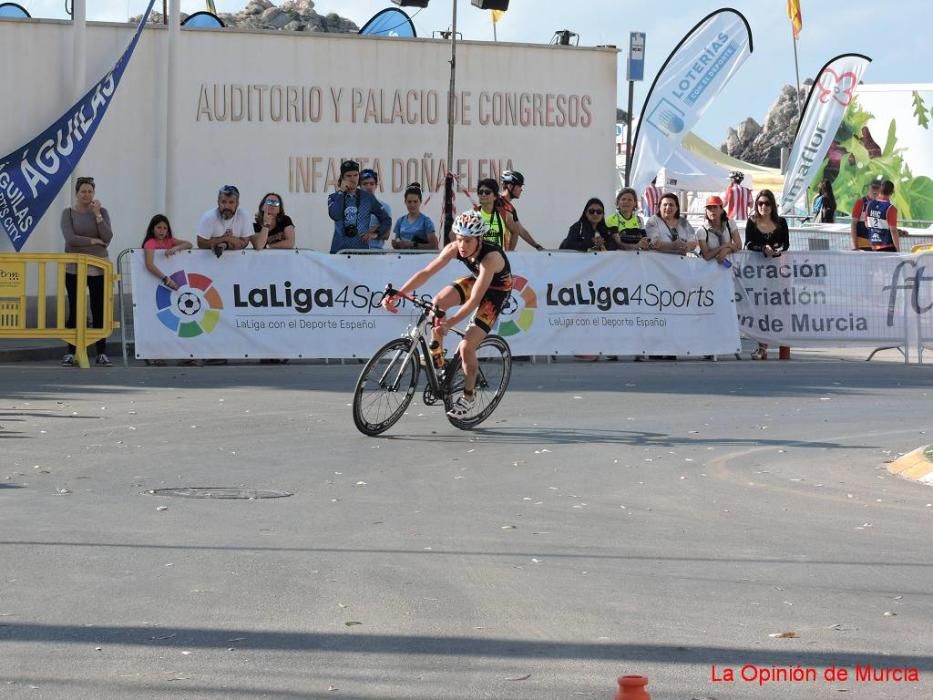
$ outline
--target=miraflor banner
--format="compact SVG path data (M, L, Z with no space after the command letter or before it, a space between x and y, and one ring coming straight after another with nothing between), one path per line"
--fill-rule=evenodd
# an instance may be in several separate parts
M245 251L217 259L208 251L191 251L157 259L157 266L179 285L174 292L145 269L143 251L131 251L136 351L139 358L366 358L385 342L401 334L417 317L410 306L397 315L386 313L379 305L387 282L397 287L431 259L423 255L333 256L307 251ZM590 254L556 253L510 253L515 287L494 331L506 338L515 354L672 354L688 356L737 352L739 341L734 286L728 270L713 262L656 253ZM428 297L468 271L457 263L440 272L418 295Z

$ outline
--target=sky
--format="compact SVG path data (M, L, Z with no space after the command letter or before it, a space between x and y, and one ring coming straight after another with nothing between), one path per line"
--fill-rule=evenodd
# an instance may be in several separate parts
M580 46L611 44L623 50L619 60L618 105L626 109L625 55L630 31L646 32L645 81L635 85L635 111L637 115L655 74L679 40L703 17L721 7L731 7L743 13L752 28L754 52L693 130L717 146L724 140L729 126L735 126L749 116L761 123L783 85L795 83L793 43L790 24L786 14L786 0L734 0L725 3L706 0L668 0L664 4L635 0L511 0L510 9L496 27L499 41L527 43L549 43L556 30L568 29L580 35ZM861 52L874 59L862 79L867 83L933 83L933 70L929 61L928 34L933 22L933 0L901 0L893 10L874 0L801 0L803 27L797 46L801 80L813 76L831 58L843 52ZM420 36L430 37L433 31L449 28L453 1L458 3L458 31L468 40L492 41L491 13L474 8L469 0L430 0L428 9L406 8ZM315 0L315 10L321 14L336 12L362 26L374 13L391 5L390 0ZM122 21L145 10L147 0L87 0L88 20ZM35 17L64 17L64 0L17 0ZM214 0L219 12L235 12L246 6L248 0ZM203 0L181 0L181 11L189 13L206 8Z

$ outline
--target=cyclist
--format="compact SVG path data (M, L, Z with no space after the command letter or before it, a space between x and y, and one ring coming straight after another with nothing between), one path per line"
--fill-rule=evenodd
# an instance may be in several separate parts
M502 185L498 203L502 209L507 211L511 214L518 236L510 236L507 249L509 251L515 250L519 236L538 251L543 251L544 247L538 243L524 225L520 223L517 211L513 201L520 198L525 184L525 178L519 171L511 170L505 170L502 174L501 179Z
M451 230L454 239L442 249L438 256L423 269L411 277L398 291L403 294L409 294L425 283L455 258L463 263L473 275L458 279L443 289L432 299L437 308L444 310L459 304L460 308L433 328L432 336L443 354L443 340L449 329L475 311L471 322L458 346L464 372L464 391L447 414L454 418L464 418L472 411L478 367L476 349L495 324L501 309L509 298L513 283L508 260L502 248L484 238L488 232L488 226L479 212L467 211L457 216ZM386 295L381 305L390 312L396 313L397 297Z

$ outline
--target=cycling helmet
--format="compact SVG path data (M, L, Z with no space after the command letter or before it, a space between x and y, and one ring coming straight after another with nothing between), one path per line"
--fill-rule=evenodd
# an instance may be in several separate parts
M478 212L472 211L467 211L458 215L453 224L451 234L469 237L482 237L487 233L489 228L483 218Z
M525 178L520 172L513 170L505 170L502 174L501 179L504 184L508 185L512 184L522 186L525 184Z
M737 183L741 183L744 179L744 173L740 171L733 171L729 173L729 178Z

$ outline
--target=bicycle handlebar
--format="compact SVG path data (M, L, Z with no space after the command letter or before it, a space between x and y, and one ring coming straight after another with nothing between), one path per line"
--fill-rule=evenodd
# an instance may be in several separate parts
M423 300L406 293L402 293L392 287L391 282L384 288L384 295L390 297L399 296L411 302L416 306L427 310L437 319L442 319L446 313L443 309L436 308L432 302Z

